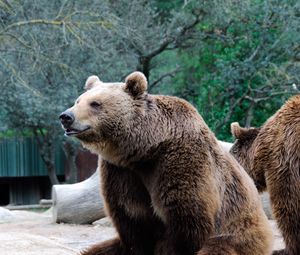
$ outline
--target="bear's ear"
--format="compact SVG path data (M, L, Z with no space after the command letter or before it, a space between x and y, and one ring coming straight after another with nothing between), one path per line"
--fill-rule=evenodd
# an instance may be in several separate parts
M231 123L231 132L234 137L238 139L240 138L247 133L247 129L245 128L240 127L239 123L238 122L235 122Z
M147 80L144 74L140 72L134 72L132 73L126 77L125 82L125 91L134 97L140 96L141 95L147 90L147 86L148 86Z
M95 87L96 86L101 85L102 83L100 79L99 80L98 76L94 75L93 76L89 76L86 81L84 87L85 90L89 90Z
M240 127L239 123L238 122L235 122L231 123L231 132L233 136L237 139L247 139L252 138L257 136L260 130L260 128L251 127L249 128L244 128Z

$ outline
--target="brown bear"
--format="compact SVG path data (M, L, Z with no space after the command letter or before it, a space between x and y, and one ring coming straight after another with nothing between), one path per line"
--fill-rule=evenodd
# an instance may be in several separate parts
M172 96L152 95L147 93L147 80L141 72L134 72L127 77L125 83L102 83L96 75L88 78L85 88L88 90L78 98L73 106L61 114L60 118L66 135L78 138L84 146L101 156L99 164L101 168L102 193L108 215L110 216L118 233L117 238L94 245L81 253L85 255L203 255L268 255L272 249L272 231L261 206L257 191L252 180L229 153L222 150L216 139L194 107L184 100Z
M272 210L273 214L282 233L286 246L285 250L274 251L273 254L300 255L300 94L289 99L271 118L269 118L261 128L242 128L236 123L231 123L231 130L236 140L230 151L241 164L253 179L257 187L260 192L267 190L269 192Z

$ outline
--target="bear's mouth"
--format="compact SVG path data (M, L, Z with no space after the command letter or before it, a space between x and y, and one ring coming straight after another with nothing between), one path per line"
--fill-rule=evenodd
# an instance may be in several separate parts
M90 129L90 127L86 127L86 128L81 130L73 128L66 128L65 131L65 135L67 136L71 136L80 134Z

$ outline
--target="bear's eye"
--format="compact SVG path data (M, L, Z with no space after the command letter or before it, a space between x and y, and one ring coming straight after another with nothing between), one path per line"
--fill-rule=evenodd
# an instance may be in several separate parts
M90 106L93 108L98 108L102 105L101 104L95 101L94 101L90 103Z

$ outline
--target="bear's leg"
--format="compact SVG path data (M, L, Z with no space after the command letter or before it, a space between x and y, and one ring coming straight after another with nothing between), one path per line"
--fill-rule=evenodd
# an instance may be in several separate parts
M273 215L276 220L278 227L282 234L286 246L285 250L275 251L274 250L273 254L288 255L300 255L300 198L299 191L300 189L298 181L295 181L294 176L292 176L288 173L285 173L284 179L280 179L276 182L270 183L268 185Z
M194 254L199 255L236 255L245 254L250 255L246 252L247 253L238 253L235 249L236 245L232 240L230 237L224 236L219 236L217 237L213 237L206 240L200 251L193 252L189 251L187 247L182 246L180 250L179 244L177 244L177 245L170 241L170 239L166 240L163 239L158 242L157 243L154 255L171 255L169 254L176 255ZM257 255L259 254L254 254Z
M153 211L151 207L151 199L146 189L137 175L128 169L122 169L103 161L101 164L101 171L102 191L105 202L106 208L117 230L120 240L115 242L113 247L103 248L103 243L93 247L99 247L98 253L92 254L115 255L153 255L154 246L157 238L159 238L162 231L163 225L160 220L159 220L153 216ZM108 251L105 254L105 248Z
M157 255L195 255L200 249L211 234L213 227L213 213L211 213L211 208L207 208L206 203L199 198L196 199L192 197L180 197L179 191L174 189L172 192L168 193L164 199L165 205L162 210L166 213L165 231L163 237L157 242L154 254ZM193 193L197 195L197 192ZM170 194L174 192L175 194Z
M264 227L263 223L260 227L254 226L250 226L246 229L241 229L237 231L234 235L222 235L214 236L208 239L197 255L270 255L272 247L272 240L273 240L271 231L267 233L263 231Z
M154 247L155 239L160 237L160 233L158 232L156 227L160 224L155 222L150 219L146 221L142 220L133 219L123 214L122 216L118 215L113 216L112 218L115 224L120 237L97 244L94 245L85 250L80 254L85 255L153 255L153 251ZM154 233L158 234L154 238Z
M160 171L160 180L156 185L155 193L153 197L158 198L154 204L154 211L160 212L164 219L165 229L163 237L156 244L154 255L195 255L201 248L213 232L216 212L219 205L216 197L218 197L213 178L208 178L201 176L204 170L195 168L194 164L201 166L201 161L195 162L191 166L190 157L186 155L185 148L176 148L176 150L173 148L176 153L171 153L166 161L159 165ZM178 158L180 155L180 161Z
M280 249L282 250L276 250L272 252L272 255L287 255L286 252L286 250L284 249Z
M133 218L125 212L121 210L118 210L117 213L113 213L111 216L121 239L127 254L134 255L153 255L156 240L160 238L163 227L163 224L155 219L151 218Z
M235 246L232 240L229 236L216 236L218 237L213 237L208 239L204 246L202 248L197 254L198 255L239 255L239 253L235 250L234 246Z
M186 206L175 205L174 212L169 213L166 217L168 220L166 224L166 229L163 238L157 243L154 255L194 255L204 244L207 239L211 234L213 227L213 220L211 216L205 213L208 209L198 205L196 202L191 202L194 208L189 208ZM184 204L184 202L180 202L178 203Z

